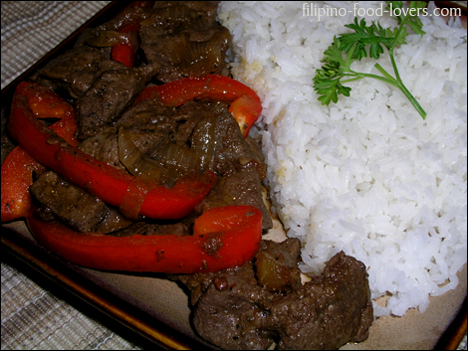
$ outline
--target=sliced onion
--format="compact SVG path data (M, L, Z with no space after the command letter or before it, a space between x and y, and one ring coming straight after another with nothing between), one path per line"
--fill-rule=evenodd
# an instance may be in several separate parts
M185 75L190 76L199 76L208 74L216 71L222 63L224 59L224 52L228 45L230 38L230 34L224 31L220 31L215 33L210 40L203 42L192 42L188 41L184 47L180 48L182 51L181 57L182 61L179 66L180 71Z
M210 116L205 118L198 123L192 135L191 142L192 148L195 153L200 157L200 163L201 171L204 172L210 168L213 158L215 149L216 139L215 137L216 125L217 120L215 116Z
M126 33L122 33L115 31L107 30L105 31L100 31L97 36L88 37L86 41L89 45L96 47L109 47L113 46L117 44L129 44L135 52L139 45L137 32L131 31Z
M167 144L161 151L159 154L159 160L165 167L174 169L181 173L185 173L191 171L199 172L201 168L201 160L198 154L192 150L187 147L175 144Z
M121 127L119 130L118 140L119 158L122 163L131 174L135 176L140 176L148 179L152 179L158 182L160 181L162 171L161 166L155 161L143 156L140 149L136 146L136 142L139 138L139 134L131 132Z

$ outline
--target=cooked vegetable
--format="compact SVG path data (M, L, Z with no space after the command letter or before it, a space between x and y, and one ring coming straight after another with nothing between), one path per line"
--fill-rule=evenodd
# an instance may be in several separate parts
M124 45L124 44L131 48L138 47L138 43L136 34L136 30L133 30L133 24L123 26L120 31L107 30L99 32L92 36L86 39L86 43L91 46L100 48L105 47L111 47L114 49L115 46L120 44Z
M215 183L216 176L211 170L200 176L185 176L180 178L172 189L168 188L147 180L138 178L98 160L67 143L54 132L46 128L44 124L36 119L28 103L28 98L19 91L13 98L9 127L10 133L23 149L39 162L52 169L70 181L100 198L109 204L120 207L123 212L131 217L138 215L164 219L175 219L183 217L191 212L203 199Z
M137 50L139 45L138 40L138 33L140 26L138 23L133 23L126 25L119 29L119 33L124 33L129 38L128 42L118 42L112 46L112 59L122 63L126 66L130 68L134 66L135 57L135 53Z
M28 82L21 82L17 87L15 94L23 95L27 98L28 104L34 115L38 118L57 118L59 119L75 115L73 107L57 94L51 91L51 90L36 83Z
M222 30L217 32L216 32L210 40L201 42L185 40L181 46L175 47L174 56L179 56L181 60L179 67L179 69L184 76L203 76L215 71L219 67L222 65L222 60L224 60L224 53L230 42L230 33L226 30Z
M317 70L314 80L314 88L320 96L318 100L324 105L329 105L331 101L338 102L338 93L349 97L351 88L344 86L345 83L365 78L372 78L380 80L399 88L412 104L424 120L427 114L414 97L404 85L399 74L394 55L395 47L405 43L405 39L408 34L406 26L410 27L416 34L424 35L421 22L417 16L418 10L424 8L427 4L422 1L410 1L409 11L400 11L400 16L395 17L399 26L393 29L382 27L377 21L368 26L363 18L360 23L356 17L353 24L344 25L346 27L352 29L353 33L342 34L339 38L335 37L333 43L325 52L324 64L321 69ZM388 51L395 77L391 76L383 67L376 62L375 66L382 75L358 72L351 69L352 63L368 56L375 59L379 59L380 55L384 53L384 46ZM402 9L403 3L398 1L387 1L394 8Z
M119 130L118 139L119 159L130 173L135 176L140 176L157 181L160 179L161 173L161 167L157 162L151 159L144 157L140 149L135 144L139 137L139 135L131 132L121 127Z
M19 146L17 146L7 157L1 168L1 223L23 217L27 214L31 205L31 197L29 193L29 187L33 182L33 172L41 173L46 169ZM60 118L60 120L49 127L72 145L76 146L79 142L73 137L77 127L73 107L63 100L60 96L37 84L33 83L21 82L17 88L17 92L27 97L30 109L37 118Z
M213 117L204 119L198 123L192 135L191 142L191 147L200 158L200 166L202 171L206 171L212 162L214 154L216 141L215 133L216 129L216 119L213 115Z
M135 20L130 23L124 24L120 24L117 31L113 30L106 30L99 32L96 37L87 38L87 43L92 46L103 47L111 46L112 50L111 55L112 59L123 64L129 68L134 67L135 59L135 54L139 47L139 43L138 34L141 27L139 22ZM136 1L131 4L130 7L140 7L144 8L152 6L152 2L144 1Z
M171 169L182 174L191 170L195 170L197 171L201 169L201 160L199 156L191 149L185 146L170 143L166 145L159 153L158 158L159 162L167 169Z
M108 270L148 272L180 273L189 274L193 273L218 271L239 265L253 258L260 245L262 229L262 216L259 210L251 206L227 206L209 210L196 219L194 226L194 234L190 236L181 236L171 235L151 236L137 235L122 237L118 237L96 233L78 233L61 224L40 221L31 214L27 218L27 222L30 229L39 242L68 261L73 263L92 268Z
M31 206L31 197L29 193L29 187L33 182L33 172L41 172L46 169L30 156L20 147L16 147L7 157L1 168L1 222L5 222L26 216Z
M256 273L258 281L261 286L266 288L271 291L280 291L289 284L292 279L291 274L292 270L276 257L270 254L266 251L260 251L256 256Z
M146 88L135 100L134 105L139 103L147 99L159 99L165 106L179 106L188 101L193 99L221 101L231 104L229 110L238 123L245 138L248 134L250 129L261 114L262 108L260 99L256 93L251 89L243 84L227 77L214 74L210 74L203 77L190 77L174 81L163 85L150 87Z

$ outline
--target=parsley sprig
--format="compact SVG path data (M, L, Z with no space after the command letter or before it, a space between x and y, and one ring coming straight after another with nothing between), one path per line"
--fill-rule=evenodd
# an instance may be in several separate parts
M318 100L324 105L329 105L332 100L335 104L338 100L338 93L349 97L351 88L342 84L364 78L374 78L399 88L412 104L424 120L427 114L414 97L405 86L401 80L394 56L395 47L406 43L405 39L408 35L407 27L411 28L415 34L424 35L423 26L417 15L418 9L423 9L427 4L423 1L411 1L408 9L403 10L403 1L386 1L386 3L394 9L399 8L398 15L394 17L398 23L398 28L383 28L377 21L368 26L364 18L359 21L356 17L353 24L344 25L355 32L342 34L338 37L335 36L332 45L324 52L323 67L318 69L314 78L314 88L320 96ZM377 59L385 52L384 48L387 49L393 67L394 77L390 74L380 65L376 62L375 67L382 75L358 72L351 69L352 63L366 57Z

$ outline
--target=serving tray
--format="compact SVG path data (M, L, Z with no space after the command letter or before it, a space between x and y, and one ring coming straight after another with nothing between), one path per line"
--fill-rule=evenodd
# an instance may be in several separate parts
M2 254L8 253L47 278L51 283L64 289L72 298L86 301L86 307L91 306L122 326L121 335L130 337L136 333L151 345L172 349L201 348L214 348L196 335L190 323L190 309L188 295L181 286L159 274L131 274L120 272L106 272L80 267L64 261L38 244L30 233L24 221L18 220L10 223L2 224L1 234L2 242L1 246ZM466 265L458 275L460 281L456 289L436 298L431 298L429 307L423 315L416 310L411 310L403 317L381 317L371 326L369 339L362 343L344 345L341 349L425 349L438 348L455 349L466 332L466 320L467 270ZM71 48L76 37L84 28L96 26L109 20L126 6L127 2L113 2L13 82L1 92L2 118L8 115L11 102L16 85L50 60ZM273 229L268 233L268 237L278 240L285 237L281 223L275 219Z

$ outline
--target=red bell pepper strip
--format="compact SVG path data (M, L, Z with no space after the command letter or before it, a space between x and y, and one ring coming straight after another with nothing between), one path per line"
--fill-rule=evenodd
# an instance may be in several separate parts
M190 77L174 81L163 85L150 87L146 88L135 100L134 105L139 103L147 99L159 99L164 105L171 106L179 106L188 101L194 99L206 99L225 102L231 104L229 110L238 123L244 136L247 137L250 129L261 114L262 108L260 99L256 93L250 88L240 82L227 77L213 74L202 77Z
M106 270L149 272L161 272L175 274L190 274L200 272L213 272L240 265L251 259L259 249L262 232L262 216L259 210L251 206L229 206L211 209L200 216L195 222L193 236L164 235L158 236L135 235L126 237L118 237L96 233L78 233L61 224L41 221L31 215L27 217L28 226L38 242L68 261L72 263L92 268Z
M81 142L75 138L75 133L78 127L76 121L74 113L72 116L68 116L53 124L49 128L54 131L57 135L61 137L68 143L72 146L78 146Z
M77 127L74 108L61 97L46 87L34 82L20 82L14 94L23 95L27 98L28 104L34 115L38 118L46 118L61 119L49 127L74 147L79 144L79 140L75 138L75 134Z
M111 205L118 206L124 205L124 212L135 214L134 206L137 206L138 214L152 218L169 219L176 219L186 216L201 202L214 185L216 178L215 172L208 171L203 175L198 177L182 176L172 189L142 180L96 159L69 144L37 119L29 106L26 96L16 93L13 99L9 124L10 133L23 149L39 162L55 171L77 185L95 195Z
M134 40L132 40L128 43L120 43L112 46L111 58L114 60L122 63L126 66L130 68L134 67L135 55L138 48L137 36L139 32L141 26L138 22L134 22L129 24L123 25L118 31L121 33L130 33L134 36ZM137 7L146 8L150 8L154 5L154 1L135 1L130 4L130 7L136 8Z
M45 87L37 83L29 82L21 82L16 89L15 94L23 95L27 98L29 106L37 118L56 118L60 119L75 115L73 107L57 94Z
M120 43L112 46L112 59L122 63L126 66L130 68L134 67L135 56L138 46L134 44L130 43ZM141 25L137 23L133 23L122 26L119 30L120 33L128 33L135 36L135 40L136 42L136 37Z
M39 174L45 171L44 167L28 154L18 145L8 156L2 166L1 171L1 223L23 217L28 213L32 201L29 192L29 187L33 182L33 171ZM35 83L21 82L16 91L27 97L28 103L34 115L38 118L61 118L61 120L51 125L50 128L72 145L76 146L79 142L73 137L77 127L73 107L67 103L59 96L48 89Z
M31 197L29 193L29 187L33 182L33 172L41 173L46 169L30 156L20 147L16 147L9 154L2 165L1 170L1 222L10 221L27 215L31 206Z

